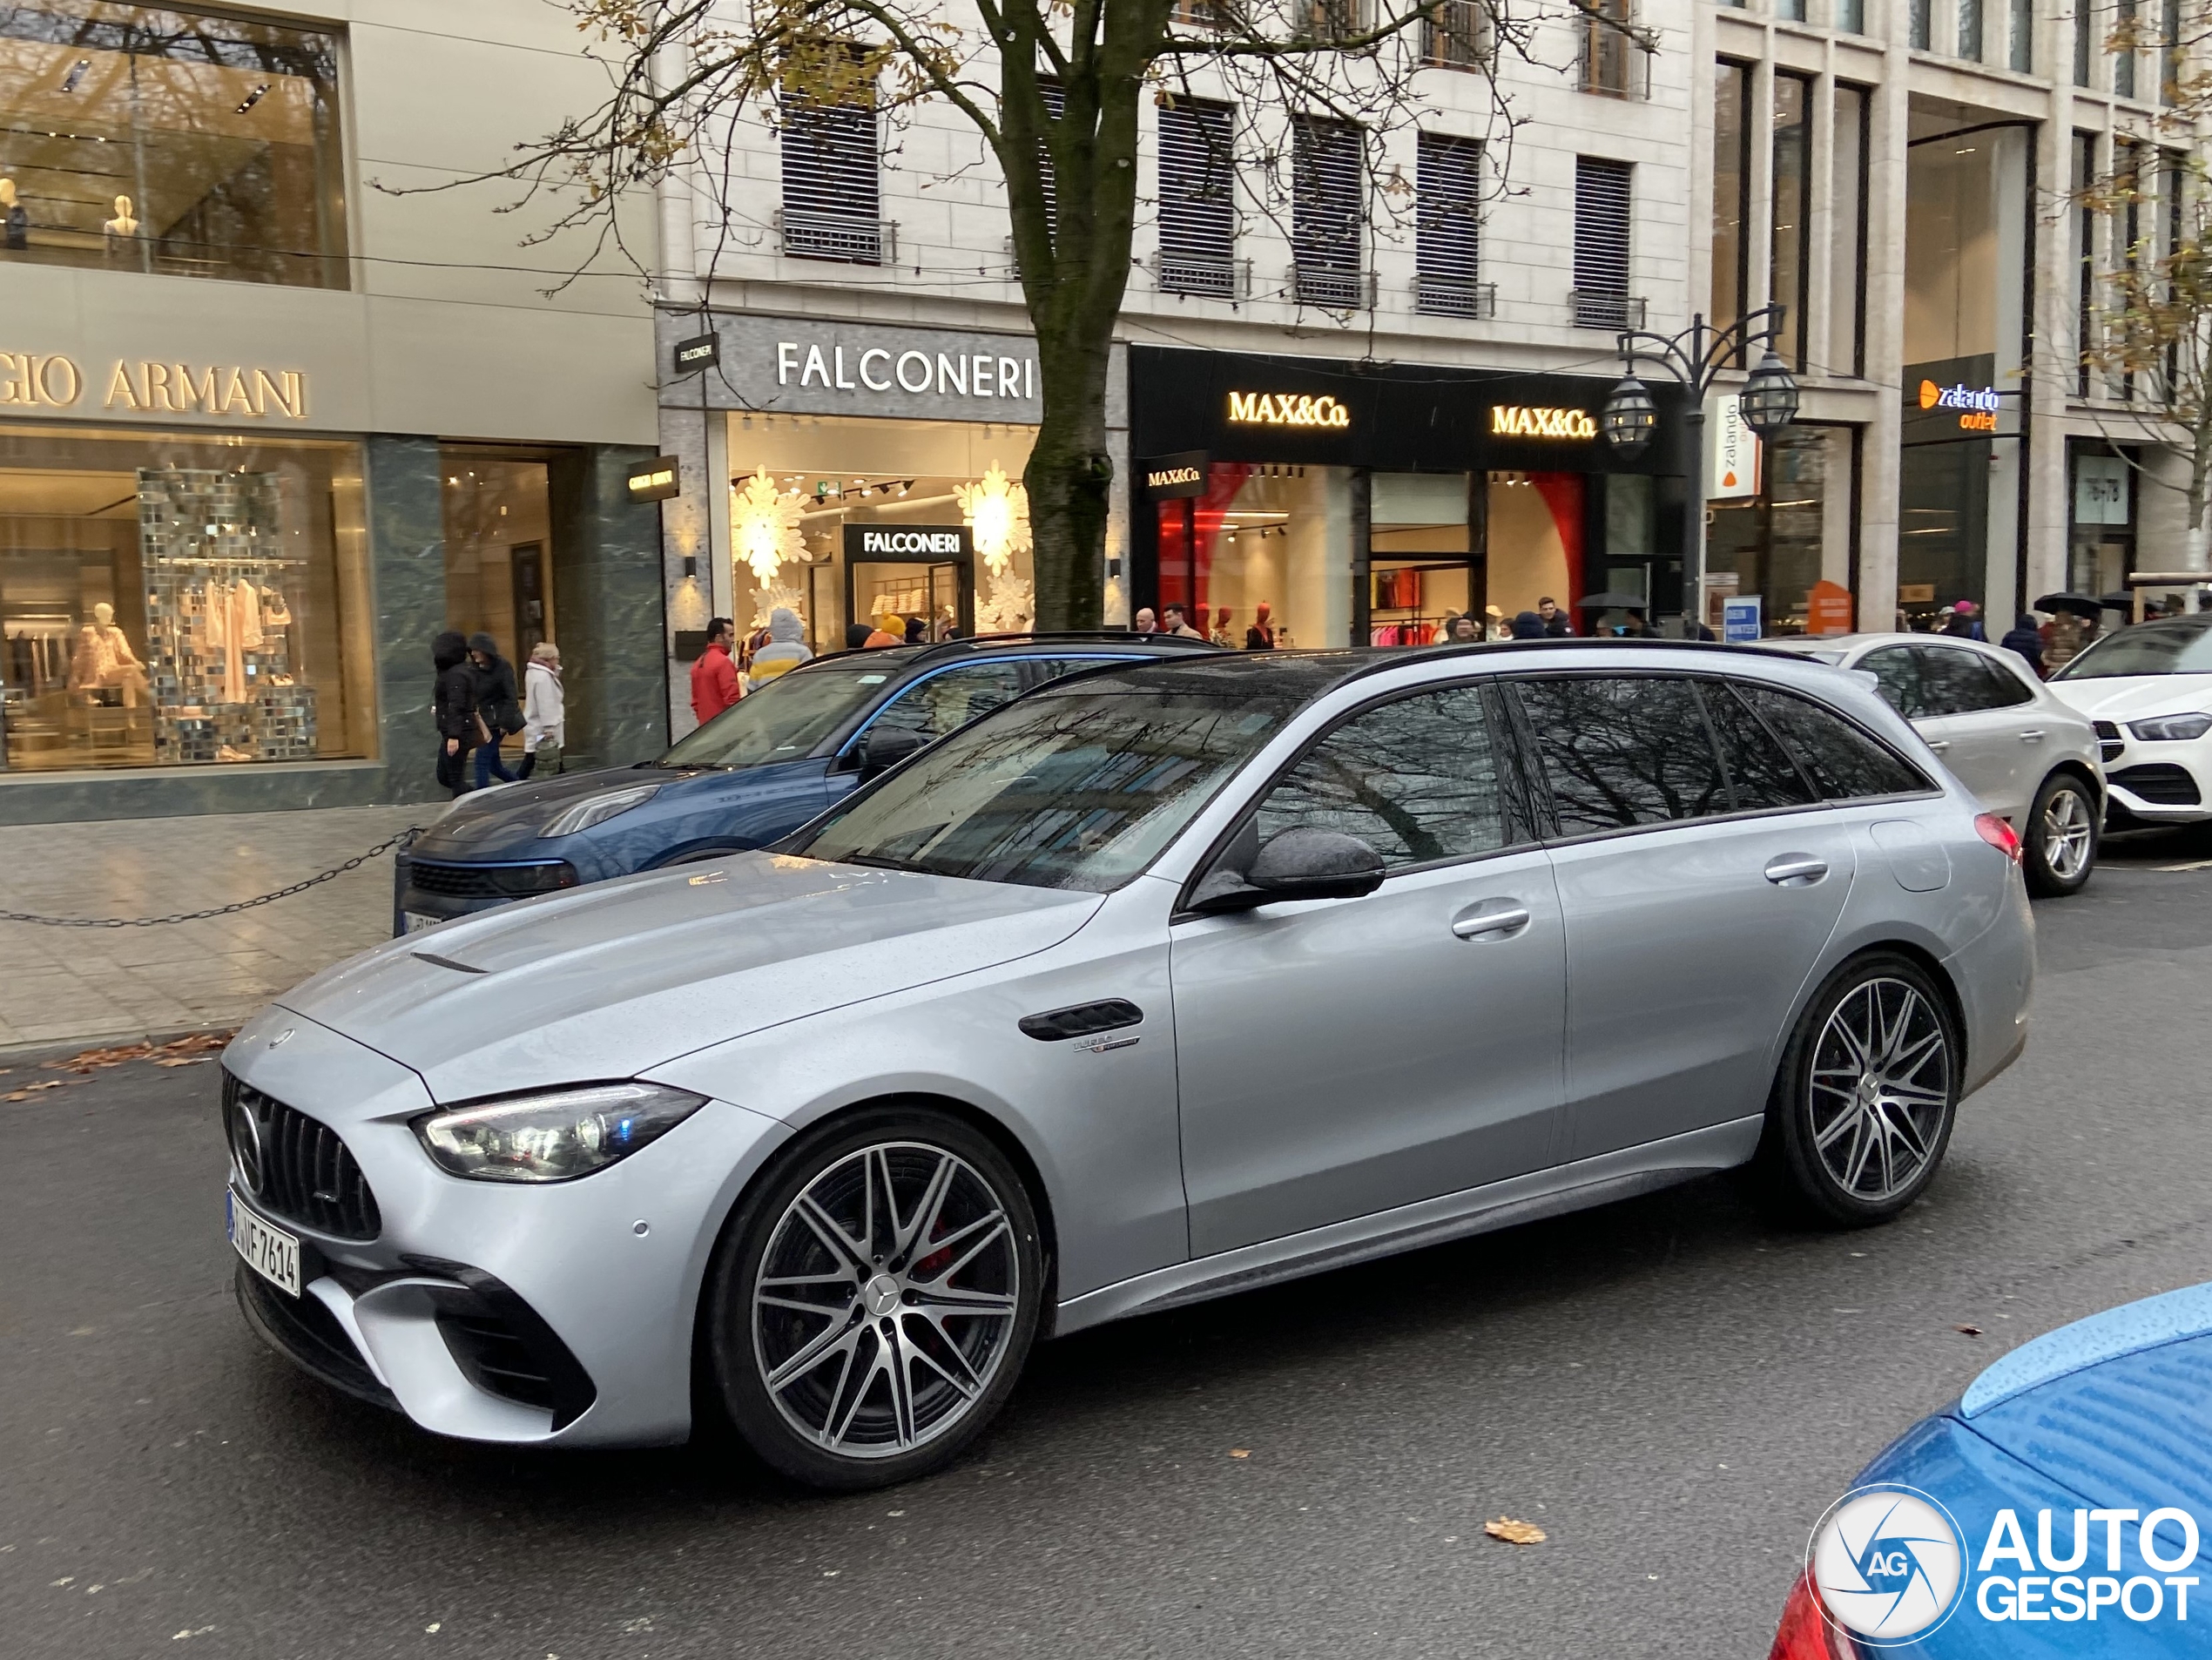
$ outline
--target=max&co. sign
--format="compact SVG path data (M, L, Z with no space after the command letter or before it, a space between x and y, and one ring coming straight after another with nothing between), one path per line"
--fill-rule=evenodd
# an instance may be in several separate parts
M0 351L0 407L73 408L104 384L101 406L104 410L305 420L307 414L307 375L303 371L239 365L215 365L145 359L116 360L102 384L91 382L74 359L65 354Z
M1285 394L1248 393L1231 390L1228 395L1228 420L1231 424L1345 429L1351 426L1351 411L1332 396Z
M1158 502L1199 496L1205 492L1210 457L1207 451L1177 452L1138 462L1137 469L1145 500Z

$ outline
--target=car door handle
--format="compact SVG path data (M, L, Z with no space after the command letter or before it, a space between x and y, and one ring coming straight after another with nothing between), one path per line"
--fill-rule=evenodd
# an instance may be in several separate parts
M1531 912L1524 907L1511 903L1505 908L1464 912L1453 919L1450 929L1455 936L1462 939L1500 938L1516 934L1527 928L1533 920Z
M1812 885L1825 877L1829 871L1829 865L1822 860L1806 855L1793 854L1778 856L1764 867L1763 874L1767 881L1777 885Z
M1939 752L1946 751L1952 746L1949 739L1929 739L1926 746L1932 751Z
M2023 743L2035 743L2042 741L2047 734L2043 731L2037 728L2022 732L2018 735Z

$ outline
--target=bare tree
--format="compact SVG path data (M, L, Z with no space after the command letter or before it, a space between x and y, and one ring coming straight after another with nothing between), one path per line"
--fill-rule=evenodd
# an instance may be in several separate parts
M1365 240L1411 212L1412 186L1387 164L1386 139L1425 116L1423 64L1446 62L1481 78L1494 157L1507 154L1516 117L1495 70L1502 58L1544 69L1543 50L1595 31L1618 54L1651 51L1651 40L1608 0L977 0L965 24L931 0L565 0L607 64L611 91L604 104L529 146L497 174L572 201L551 231L596 224L599 241L621 240L617 201L673 179L698 194L725 228L752 219L728 160L742 122L777 128L794 107L871 107L896 125L926 105L948 105L974 127L1004 180L1014 266L1036 340L1043 412L1027 468L1040 627L1096 627L1111 471L1104 422L1109 360L1142 205L1138 144L1142 100L1171 104L1203 91L1236 112L1223 175L1239 179L1241 204L1264 216L1289 216L1294 126L1325 123L1357 138L1366 206L1350 232Z

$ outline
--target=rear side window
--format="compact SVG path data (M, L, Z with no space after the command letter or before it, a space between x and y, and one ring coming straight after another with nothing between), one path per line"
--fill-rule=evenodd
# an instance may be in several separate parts
M1927 792L1936 786L1914 766L1834 712L1808 698L1765 685L1736 682L1735 690L1788 746L1829 800L1848 800Z
M1289 827L1313 827L1351 833L1373 846L1390 868L1495 852L1507 844L1499 763L1479 687L1461 686L1395 698L1357 714L1328 734L1275 784L1260 806L1256 824L1261 843Z
M1731 794L1692 681L1674 677L1588 677L1526 679L1516 684L1552 794L1559 836L1571 837L1726 813L1732 810Z
M1950 716L2002 706L2006 700L1988 665L1978 654L1962 648L1932 645L1916 645L1909 649L1918 663L1925 713L1934 716Z
M1708 682L1701 688L1735 793L1736 810L1752 812L1814 805L1819 800L1813 787L1784 746L1740 698L1735 696L1727 684Z

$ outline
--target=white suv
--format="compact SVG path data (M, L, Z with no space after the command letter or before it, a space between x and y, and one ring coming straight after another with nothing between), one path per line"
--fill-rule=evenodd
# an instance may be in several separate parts
M2110 793L2111 827L2199 822L2212 816L2212 615L2201 614L2138 624L2099 639L2054 674L2048 691L2094 724Z
M2089 720L2038 679L2018 656L1976 641L1918 633L1873 633L1762 641L1875 675L1881 696L1905 716L1963 784L2014 827L2023 839L2029 891L2040 898L2078 893L2092 874L2104 812L2104 784L2096 730Z

